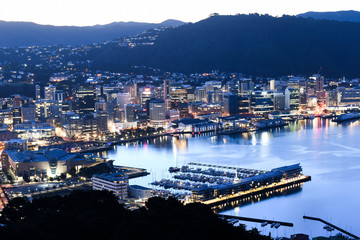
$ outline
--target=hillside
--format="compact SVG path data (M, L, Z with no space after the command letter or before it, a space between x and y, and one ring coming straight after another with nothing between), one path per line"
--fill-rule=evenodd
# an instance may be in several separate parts
M297 15L297 17L309 18L310 17L314 19L318 19L333 20L340 21L345 22L343 21L356 22L360 22L360 12L356 11L337 11L335 12L308 12L300 14Z
M35 199L31 202L23 198L13 198L4 209L0 218L0 234L3 239L25 239L35 235L37 240L46 239L60 240L65 239L104 239L156 239L160 240L165 239L237 239L270 240L270 237L260 235L257 229L245 230L244 224L236 227L219 218L208 206L197 203L185 205L172 198L166 200L158 197L152 198L147 201L146 206L134 211L126 210L123 205L119 204L118 200L111 192L103 191L83 191L75 190L65 197L57 196Z
M194 72L205 72L217 69L222 71L233 72L264 76L278 76L292 74L311 74L318 71L322 67L322 74L335 77L348 76L360 76L358 69L359 63L360 46L357 41L360 37L360 23L342 22L285 16L278 18L265 15L251 14L253 15L219 16L214 16L195 23L190 23L161 33L153 46L147 46L130 49L118 48L110 45L99 49L94 49L89 55L94 61L94 67L111 70L128 70L135 65L140 66L144 65L159 68L165 71Z
M0 30L1 34L0 43L0 47L28 46L35 45L39 46L60 44L67 45L73 45L88 44L111 40L118 37L133 35L140 33L148 29L164 26L177 26L183 24L183 22L175 20L168 20L158 24L133 22L116 22L104 25L98 25L86 27L66 26L60 26L42 25L29 22L10 22L0 21Z

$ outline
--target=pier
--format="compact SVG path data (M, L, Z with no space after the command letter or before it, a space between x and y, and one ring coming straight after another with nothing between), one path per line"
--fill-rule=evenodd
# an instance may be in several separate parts
M294 225L293 223L277 221L273 220L260 219L254 218L245 217L237 216L233 216L222 214L218 214L218 215L227 219L237 219L243 221L257 222L258 223L278 224L282 226L293 227Z
M254 189L252 189L245 191L238 192L238 193L221 197L215 198L205 201L201 202L211 207L212 208L214 208L220 205L232 203L230 202L235 201L253 197L257 195L264 194L264 193L291 186L295 184L304 183L302 182L310 181L312 177L308 176L301 176L296 179L285 181L283 181Z
M320 218L313 217L307 216L303 216L304 219L312 220L321 222L341 232L355 239L359 239L359 237L343 229L341 229L341 228L334 225Z

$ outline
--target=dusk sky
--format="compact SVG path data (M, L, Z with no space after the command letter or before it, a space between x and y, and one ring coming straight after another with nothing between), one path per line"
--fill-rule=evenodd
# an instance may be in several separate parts
M293 15L309 11L321 11L360 10L359 0L326 1L322 0L317 1L311 0L202 0L131 0L126 1L120 0L53 0L6 0L1 2L0 13L0 20L11 21L30 21L42 24L61 25L69 25L86 26L98 24L105 24L117 21L161 22L167 19L175 19L187 22L195 22L208 17L210 13L216 12L220 14L253 13L268 14L276 16L280 16L284 14Z

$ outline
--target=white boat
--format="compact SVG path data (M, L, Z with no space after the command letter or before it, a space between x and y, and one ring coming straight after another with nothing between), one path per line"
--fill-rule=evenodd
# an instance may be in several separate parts
M269 222L263 222L261 225L261 227L265 227L268 223Z

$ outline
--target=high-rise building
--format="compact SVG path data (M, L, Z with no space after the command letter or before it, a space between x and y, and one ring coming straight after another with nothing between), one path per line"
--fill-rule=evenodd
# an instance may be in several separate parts
M21 107L22 103L21 100L21 96L19 95L14 95L13 98L13 106L16 107Z
M10 110L12 111L12 115L13 125L18 124L20 124L22 121L21 107L17 106L15 106Z
M273 99L274 95L274 92L270 90L266 91L255 91L251 93L251 111L256 114L260 114L268 112L273 111L274 107Z
M108 130L108 112L106 111L101 111L97 112L97 122L98 132L104 132Z
M285 110L285 96L284 94L280 92L276 92L275 94L274 92L274 110Z
M41 97L41 90L39 85L36 85L35 88L35 97L36 101L40 101Z
M80 115L84 115L93 113L95 110L95 94L94 89L90 88L81 87L77 90L76 94L77 104L77 111Z
M156 125L163 125L166 121L166 111L165 102L160 100L151 100L149 103L150 120L151 124Z
M142 108L140 104L129 104L125 105L125 118L126 122L132 122L136 121L135 115L135 111Z
M46 100L55 100L55 95L56 87L52 85L51 85L44 87L44 91L45 93L44 95Z
M270 80L269 82L269 86L270 90L275 90L276 85L276 81L274 80Z
M31 106L22 107L22 122L31 121L35 121L36 117L36 109L34 105L29 105Z
M171 84L170 80L166 80L166 78L163 82L163 91L164 95L163 97L164 101L167 99L169 99L171 94Z
M143 88L140 94L140 104L144 107L146 107L146 101L151 100L153 97L153 93L152 95L151 89L150 87L146 87L144 88Z
M60 103L64 101L64 92L61 90L55 90L54 96L54 100Z
M226 115L230 115L237 114L238 112L238 95L227 93L228 94L224 94L224 114Z
M119 93L117 94L117 98L116 102L118 106L119 109L122 110L123 110L126 104L130 104L131 102L131 98L130 93Z
M241 95L250 95L251 93L254 89L254 84L251 79L240 79L238 82L238 94Z
M286 88L285 91L285 109L288 110L299 110L300 100L300 98L299 89Z

